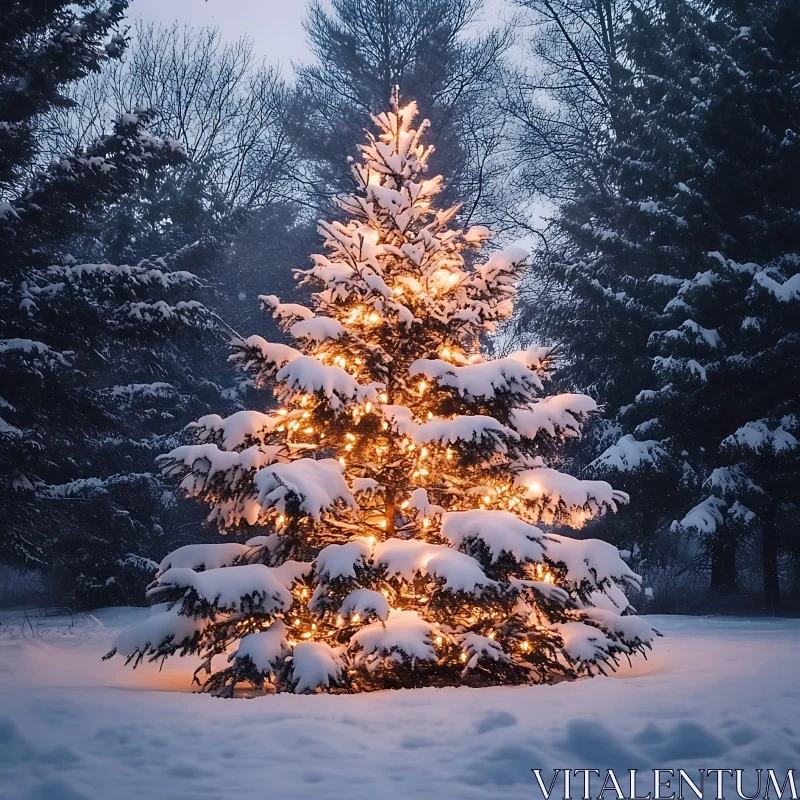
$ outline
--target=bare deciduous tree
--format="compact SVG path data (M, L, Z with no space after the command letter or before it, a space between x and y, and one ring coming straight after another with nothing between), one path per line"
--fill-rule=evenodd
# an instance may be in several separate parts
M617 121L614 97L619 64L624 55L620 39L624 3L619 0L516 0L528 13L524 21L530 32L527 42L528 61L524 66L509 73L501 103L502 110L508 116L518 158L511 185L516 192L528 197L535 193L556 204L572 199L576 189L587 184L603 186L604 178L598 167L603 150L616 133Z
M310 201L323 208L333 194L352 187L345 159L355 154L352 143L361 141L371 113L387 107L395 86L400 88L401 101L416 100L422 114L432 120L432 143L437 147L430 169L450 175L444 201L464 201L463 215L468 218L485 206L500 167L497 158L503 139L503 120L496 114L491 95L499 84L505 55L512 42L511 28L501 26L477 35L478 28L483 27L483 0L334 0L329 6L312 0L306 22L307 37L317 63L299 68L297 78L301 109L299 138L307 167L307 184Z
M100 73L91 75L73 90L76 108L56 110L40 122L53 155L72 150L76 146L103 134L109 119L139 107L154 111L149 127L155 134L172 136L182 141L192 161L204 164L215 189L231 207L250 208L267 205L289 193L294 149L283 124L291 94L277 67L267 66L256 59L251 41L244 39L225 44L217 30L137 23L125 60Z

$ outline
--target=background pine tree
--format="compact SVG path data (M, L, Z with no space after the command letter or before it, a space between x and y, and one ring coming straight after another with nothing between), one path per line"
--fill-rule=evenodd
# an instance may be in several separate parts
M147 112L122 114L111 133L63 155L42 169L41 119L48 110L71 107L68 86L122 52L125 42L115 31L127 3L86 3L17 3L2 11L3 62L0 66L0 173L4 176L0 206L0 244L5 252L0 274L0 370L3 421L0 425L0 488L4 510L0 524L0 559L4 565L37 570L48 586L45 599L83 605L133 602L155 568L150 557L166 550L164 526L176 501L152 471L153 457L183 424L181 417L204 409L203 400L213 394L215 407L220 401L220 388L202 376L179 346L199 331L208 343L218 320L190 296L199 290L199 280L189 272L169 269L163 260L112 265L98 252L97 263L77 262L70 250L91 236L97 220L120 206L147 181L187 162L182 145L174 139L154 136L146 128Z

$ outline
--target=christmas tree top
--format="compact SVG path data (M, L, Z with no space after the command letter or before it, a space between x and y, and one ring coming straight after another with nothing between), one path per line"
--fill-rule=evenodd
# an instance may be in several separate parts
M459 208L436 209L441 177L424 177L431 148L422 143L423 125L413 129L415 104L373 117L379 133L369 137L353 170L359 191L339 201L348 221L321 222L326 254L313 256L313 267L298 274L301 285L313 287L312 307L261 297L295 344L269 343L257 335L234 342L233 360L259 384L274 383L279 409L206 416L193 424L199 441L162 456L162 466L190 494L211 504L211 518L222 528L263 525L270 532L245 542L181 547L165 559L148 595L158 613L118 636L115 649L135 664L179 653L200 653L208 691L230 695L240 682L271 690L354 691L401 686L526 683L592 674L650 646L655 631L632 613L624 589L640 590L640 582L613 546L597 540L577 540L536 527L562 522L576 527L628 499L605 482L578 480L552 467L561 440L579 434L581 423L596 407L592 398L578 394L544 396L549 351L539 347L488 360L481 353L481 339L512 313L514 292L526 254L515 247L475 264L475 254L491 234L480 225L464 232L450 226Z

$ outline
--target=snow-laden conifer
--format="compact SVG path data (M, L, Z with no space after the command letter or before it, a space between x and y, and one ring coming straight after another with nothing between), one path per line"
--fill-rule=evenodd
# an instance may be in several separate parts
M271 343L258 336L235 340L232 359L259 385L273 384L279 408L202 417L194 426L198 441L161 456L162 467L187 493L211 505L210 519L224 529L260 525L266 532L244 542L183 547L165 559L148 594L156 608L148 621L121 634L113 650L135 664L176 654L199 653L207 691L229 695L240 682L278 691L351 691L427 685L529 683L594 674L651 645L655 632L632 612L625 590L638 591L641 583L613 546L599 540L570 538L549 528L556 521L576 527L628 500L604 481L581 480L560 472L551 459L560 441L576 434L596 403L584 395L546 396L548 349L533 348L491 360L481 353L481 339L510 316L526 253L513 247L481 259L474 253L490 235L483 227L462 231L452 225L458 208L436 208L442 178L425 176L430 149L412 123L417 111L414 103L373 117L379 134L370 135L353 170L359 191L340 200L344 220L319 223L326 249L298 279L315 290L309 307L267 296L261 300L290 336L293 344Z

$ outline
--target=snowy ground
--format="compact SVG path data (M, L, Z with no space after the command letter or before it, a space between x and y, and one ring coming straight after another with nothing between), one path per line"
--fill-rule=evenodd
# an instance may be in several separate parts
M110 609L79 619L70 634L63 618L51 620L23 639L18 615L0 612L0 799L75 800L90 798L346 798L350 800L540 798L530 768L710 768L797 767L800 760L800 620L664 617L649 618L665 635L652 659L611 677L544 687L391 691L359 696L276 696L234 701L189 694L191 663L179 658L159 672L151 666L130 672L119 660L100 662L116 629L148 613L142 609Z

